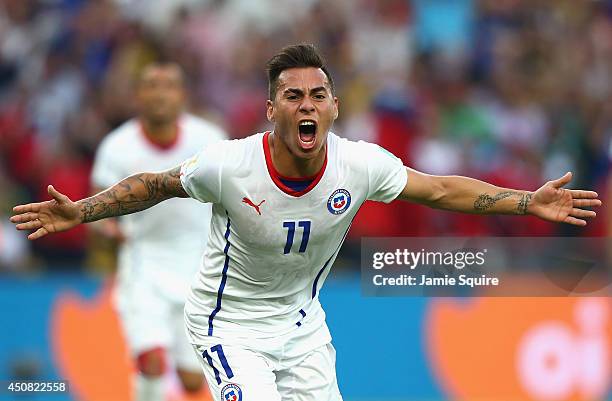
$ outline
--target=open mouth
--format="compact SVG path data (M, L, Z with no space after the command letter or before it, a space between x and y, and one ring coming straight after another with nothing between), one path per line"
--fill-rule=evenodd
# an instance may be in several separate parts
M299 140L302 147L306 149L310 149L314 146L316 138L316 129L317 127L316 122L309 120L305 120L300 122L298 126Z

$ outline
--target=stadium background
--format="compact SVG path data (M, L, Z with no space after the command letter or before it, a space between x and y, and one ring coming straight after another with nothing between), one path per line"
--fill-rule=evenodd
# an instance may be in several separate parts
M612 153L612 1L578 0L149 0L0 0L0 325L0 380L17 378L70 379L73 399L86 401L125 400L128 366L107 295L113 268L112 251L81 227L31 244L7 222L12 204L44 199L47 182L76 199L88 195L92 155L103 136L135 113L130 87L144 64L161 57L178 61L187 72L191 110L222 125L235 138L268 128L265 118L266 82L263 64L279 47L296 42L314 42L327 57L341 99L341 113L334 130L343 136L377 142L417 169L436 174L466 174L505 186L531 189L570 170L576 172L574 186L594 188L609 202ZM359 239L364 236L544 236L549 235L610 236L612 218L604 207L587 229L576 229L525 218L454 215L407 204L367 205L355 222L346 246L322 294L338 353L338 377L346 400L592 400L606 398L612 379L612 329L609 299L476 299L468 300L360 298L358 282ZM5 394L0 399L19 399Z

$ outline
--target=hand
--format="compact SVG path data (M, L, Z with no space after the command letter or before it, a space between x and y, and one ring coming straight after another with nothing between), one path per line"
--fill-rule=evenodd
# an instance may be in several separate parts
M586 218L592 218L597 215L594 211L582 209L586 207L600 206L602 204L598 197L597 193L593 191L577 190L572 190L561 188L571 181L572 173L568 172L562 177L556 180L549 181L535 192L528 206L527 212L548 221L566 223L579 226L585 226L587 223Z
M17 230L37 230L29 235L27 239L34 240L40 238L50 233L65 231L76 226L82 222L81 213L77 204L72 202L66 195L59 193L52 185L48 185L48 193L54 199L48 201L15 206L12 211L16 214L10 218L11 223L16 223Z

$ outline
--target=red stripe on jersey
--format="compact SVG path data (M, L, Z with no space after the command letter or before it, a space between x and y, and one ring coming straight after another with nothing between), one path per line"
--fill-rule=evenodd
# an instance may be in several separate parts
M267 169L271 178L277 187L289 195L297 197L301 196L311 191L318 183L321 179L325 171L327 163L327 148L323 165L318 173L313 176L308 177L292 178L282 176L276 169L273 164L268 140L270 132L268 130L263 137L263 147ZM312 180L311 184L302 191L296 191L285 185L280 179L296 181L307 180Z
M140 129L142 135L148 143L158 150L162 151L166 151L170 150L175 147L178 142L182 132L180 124L176 123L176 134L170 142L164 143L160 142L149 133L147 131L144 125L140 119L138 122Z

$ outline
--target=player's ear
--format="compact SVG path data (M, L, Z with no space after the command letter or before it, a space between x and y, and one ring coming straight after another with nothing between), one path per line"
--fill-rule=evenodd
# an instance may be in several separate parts
M274 112L274 108L273 103L271 100L267 100L266 105L266 112L268 121L273 122L275 122Z
M334 97L334 110L333 119L336 120L339 114L339 101L337 97Z

